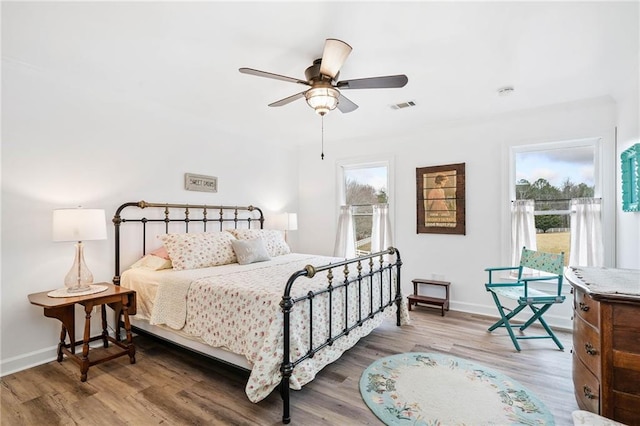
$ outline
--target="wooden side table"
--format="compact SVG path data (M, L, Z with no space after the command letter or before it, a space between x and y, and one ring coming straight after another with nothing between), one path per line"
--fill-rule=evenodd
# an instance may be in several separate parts
M418 303L433 306L441 307L441 316L444 316L444 311L449 309L449 290L450 282L424 279L413 279L414 293L408 296L408 307L410 312L412 305L417 306ZM433 297L429 296L419 295L418 290L418 285L440 286L445 288L445 298Z
M107 290L95 294L66 297L48 297L48 291L31 294L27 297L32 305L44 307L44 316L58 319L62 324L57 354L57 361L61 363L64 354L79 364L81 373L81 381L86 382L89 367L128 354L131 364L135 364L135 349L132 338L129 314L136 315L136 294L133 290L107 283L95 283L99 285L107 286ZM123 313L126 333L126 342L121 342L110 336L107 331L106 306ZM120 351L95 359L89 359L89 342L102 339L104 348L108 348L110 342L119 347ZM85 323L83 340L75 342L75 307L76 303L84 306L85 316ZM91 314L94 306L101 306L102 334L90 338L90 330ZM76 354L75 347L82 344L82 355ZM68 333L70 343L65 342Z

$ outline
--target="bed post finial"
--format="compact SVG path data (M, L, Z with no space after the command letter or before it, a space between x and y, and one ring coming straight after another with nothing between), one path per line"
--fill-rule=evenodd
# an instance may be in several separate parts
M315 276L316 271L314 266L310 265L306 265L304 269L306 271L308 279L309 278L311 278Z

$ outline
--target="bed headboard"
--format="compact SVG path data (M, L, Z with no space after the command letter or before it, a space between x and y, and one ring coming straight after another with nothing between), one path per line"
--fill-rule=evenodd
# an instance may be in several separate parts
M113 283L119 286L123 253L121 244L135 246L129 255L136 259L158 247L152 247L148 251L146 247L156 241L157 235L164 233L221 231L225 229L262 229L264 225L264 217L261 209L253 206L221 206L190 204L152 203L144 201L124 203L117 209L113 218L115 241L115 273ZM127 223L135 226L127 226L127 231L132 230L130 234L124 235L124 227Z

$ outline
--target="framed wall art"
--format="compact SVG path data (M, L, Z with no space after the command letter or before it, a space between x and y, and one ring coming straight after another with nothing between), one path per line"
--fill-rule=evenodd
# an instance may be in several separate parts
M632 145L629 149L624 151L621 155L622 199L622 210L628 212L636 212L640 211L640 185L639 181L640 173L640 143Z
M465 234L465 163L417 168L416 173L417 201L417 233L456 234Z
M185 189L189 191L212 192L217 193L218 187L217 177L190 173L185 173Z

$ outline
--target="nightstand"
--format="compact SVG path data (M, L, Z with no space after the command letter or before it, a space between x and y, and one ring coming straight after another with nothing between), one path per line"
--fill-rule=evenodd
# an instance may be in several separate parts
M449 309L449 290L450 282L436 280L420 279L413 279L414 293L408 296L408 307L410 312L412 305L416 305L420 303L427 305L441 307L441 316L444 316L444 311ZM418 290L418 285L436 286L445 287L445 296L444 298L419 295Z
M107 286L106 290L94 294L65 297L49 297L47 292L35 293L28 296L29 301L34 305L44 307L44 317L57 318L62 324L57 354L57 361L62 362L64 353L80 366L82 383L86 381L89 367L128 354L131 364L135 364L135 348L133 344L129 316L136 314L136 295L135 291L108 283L96 283L96 285ZM121 342L110 336L107 330L106 305L117 311L122 310L126 334L126 342ZM108 348L110 342L119 347L119 350L95 359L90 359L89 348L89 343L98 340L103 340L103 348ZM75 304L84 305L85 317L85 323L83 340L75 342ZM90 328L92 309L97 306L101 307L102 334L90 338L91 326ZM76 354L75 348L82 344L82 354ZM68 333L70 343L65 342Z

